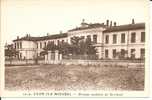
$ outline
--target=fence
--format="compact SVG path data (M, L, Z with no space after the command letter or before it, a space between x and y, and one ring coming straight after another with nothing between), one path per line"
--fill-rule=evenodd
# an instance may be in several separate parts
M19 65L24 65L39 64L56 64L71 65L89 65L87 66L91 65L96 66L102 66L100 65L105 66L118 66L129 67L133 68L134 67L140 67L138 68L144 67L145 64L143 60L76 60L70 59L72 60L66 60L52 61L48 63L49 62L45 62L45 60L38 60L36 64L34 60L12 60L11 62L9 61L5 61L5 64L8 65L16 65L14 66Z
M63 58L61 58L66 60L67 59L71 59L84 60L97 60L98 58L98 56L96 55L63 55Z
M14 59L16 60L12 59L14 60L5 60L5 65L23 65L36 64L36 61L34 60L20 60Z

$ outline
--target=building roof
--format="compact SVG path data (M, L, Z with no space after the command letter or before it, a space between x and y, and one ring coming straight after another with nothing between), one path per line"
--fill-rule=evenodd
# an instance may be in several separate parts
M95 23L93 24L87 24L87 27L79 27L69 30L69 32L81 30L89 29L101 27L105 27L107 26L103 24L105 23Z
M44 40L53 39L64 38L68 36L67 33L60 33L62 34L58 34L46 36L41 37L37 40Z
M24 40L29 41L38 41L42 40L55 39L67 37L67 33L61 33L63 34L58 34L45 36L41 37L34 37L28 36L20 38L13 40L14 41L20 41Z
M135 24L129 24L117 26L107 27L106 30L102 31L105 33L119 31L123 31L130 30L141 29L145 29L145 23L137 23Z
M69 30L69 32L73 31L82 30L95 28L102 27L106 29L103 31L105 33L119 31L136 30L134 29L145 29L145 23L128 24L124 25L114 26L107 26L103 24L105 23L95 23L93 24L87 24L87 26L83 27L82 26L80 27ZM62 33L60 34L51 35L40 37L32 37L28 35L24 37L16 39L17 40L12 40L15 41L20 41L24 40L29 41L38 41L52 39L64 38L68 36L68 34L66 33Z
M13 40L15 42L16 41L20 41L24 40L29 41L36 41L41 37L33 37L29 36L31 37L24 37Z

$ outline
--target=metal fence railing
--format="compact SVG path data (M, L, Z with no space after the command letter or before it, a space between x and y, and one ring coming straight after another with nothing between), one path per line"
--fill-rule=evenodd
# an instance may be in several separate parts
M63 55L63 59L72 59L85 60L97 60L98 58L98 56L96 55Z

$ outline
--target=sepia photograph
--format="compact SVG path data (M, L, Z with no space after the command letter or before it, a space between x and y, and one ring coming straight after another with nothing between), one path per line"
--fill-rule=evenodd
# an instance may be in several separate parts
M2 73L1 76L2 77L1 82L2 91L5 95L9 92L25 91L20 96L46 96L45 92L51 91L49 97L54 96L65 96L69 97L76 96L74 97L85 96L101 97L108 96L122 96L126 94L112 94L113 92L139 92L147 95L148 87L148 71L149 67L148 60L148 38L149 34L148 15L149 0L73 0L1 0L2 10L2 16L1 27L2 31L1 38L3 58L1 62L2 67L0 68ZM96 95L91 92L87 94L77 91L97 91ZM105 92L111 93L106 96ZM143 95L137 93L138 97ZM28 91L36 91L31 93ZM42 93L38 91L46 91ZM75 93L70 93L71 90ZM11 92L9 95L12 96Z

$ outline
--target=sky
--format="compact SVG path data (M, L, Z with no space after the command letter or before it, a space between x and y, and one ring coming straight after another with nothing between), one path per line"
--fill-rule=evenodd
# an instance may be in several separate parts
M106 22L107 19L118 22L116 23L119 24L130 24L133 17L135 19L135 23L141 22L145 22L145 19L148 18L147 15L148 2L146 2L150 0L1 0L1 31L4 43L5 42L11 43L12 40L16 39L17 36L21 37L27 35L25 34L29 34L32 36L44 36L48 34L46 33L53 34L58 34L60 31L65 32L80 25L82 19L85 19L85 22L90 23L101 23Z

